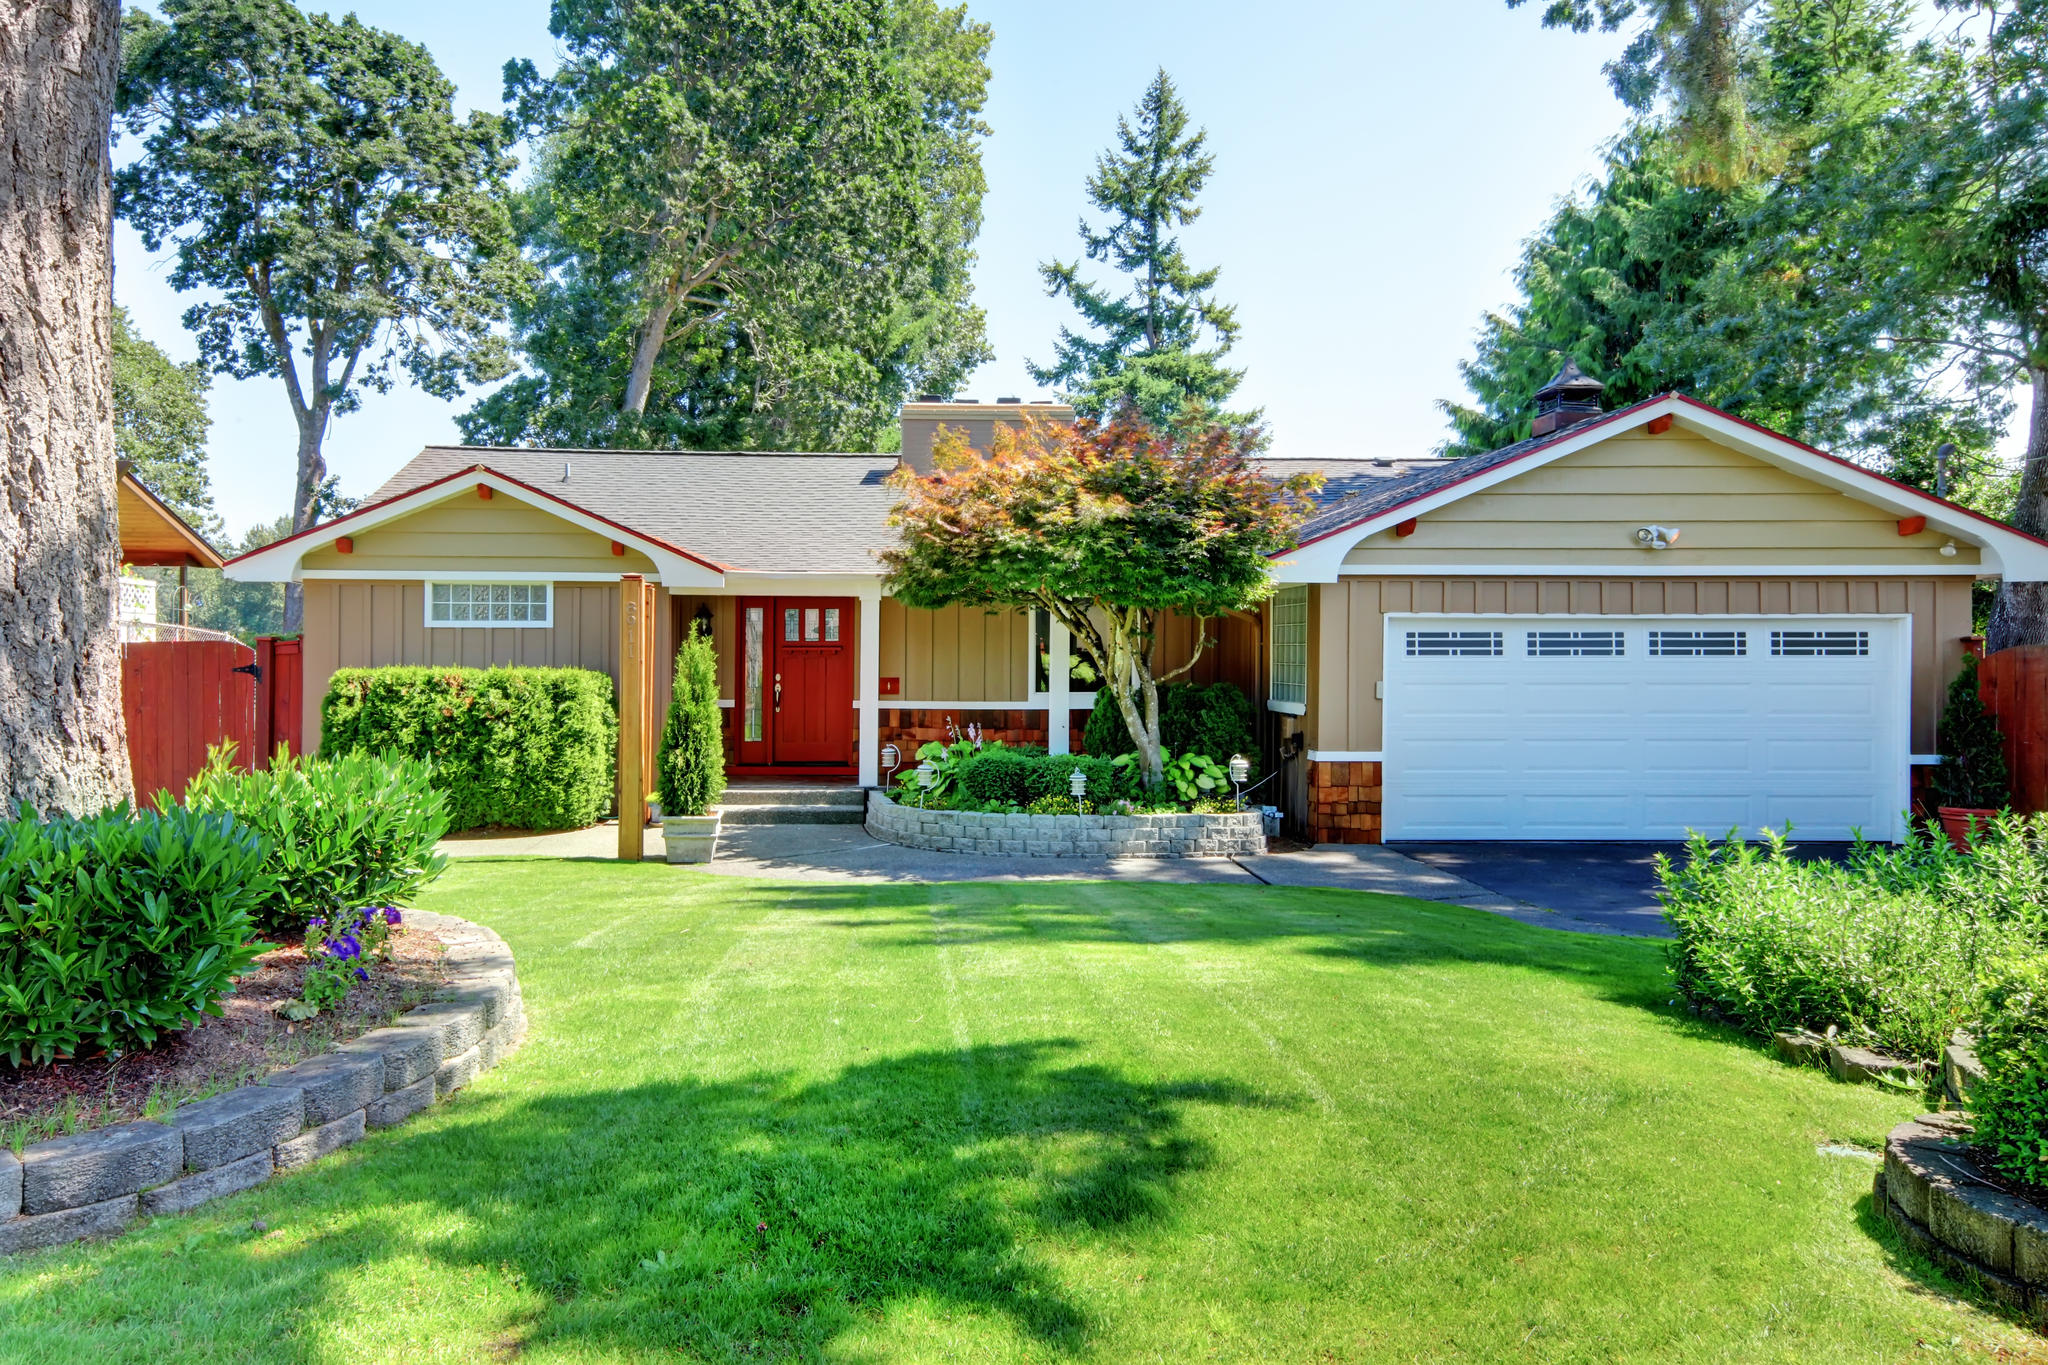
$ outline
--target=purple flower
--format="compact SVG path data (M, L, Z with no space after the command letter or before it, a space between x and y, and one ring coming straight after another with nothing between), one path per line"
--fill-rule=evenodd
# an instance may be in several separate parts
M368 974L366 969L359 967L355 969L355 976L360 980L368 980Z
M308 922L309 926L323 927L328 923L324 917L311 917Z
M397 925L401 923L402 917L400 909L395 906L387 906L384 910L384 917L387 925Z

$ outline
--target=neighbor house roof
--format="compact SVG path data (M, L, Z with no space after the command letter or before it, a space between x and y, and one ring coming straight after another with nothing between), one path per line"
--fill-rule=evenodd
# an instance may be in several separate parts
M125 461L118 466L117 512L121 554L124 563L144 566L222 568L223 560L207 541L135 476Z

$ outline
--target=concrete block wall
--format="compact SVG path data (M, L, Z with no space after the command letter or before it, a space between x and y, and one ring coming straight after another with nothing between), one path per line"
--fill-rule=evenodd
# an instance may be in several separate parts
M0 1255L118 1232L138 1216L175 1213L261 1183L275 1173L302 1166L363 1137L369 1129L390 1126L446 1097L518 1046L525 1036L526 1021L512 953L492 930L453 917L418 910L408 912L410 924L434 932L446 942L449 983L437 1000L411 1010L392 1026L369 1032L324 1054L208 1100L181 1106L167 1123L135 1121L32 1145L17 1156L0 1148Z
M1001 856L1034 856L1083 858L1233 856L1261 854L1266 850L1262 821L1258 811L1206 814L1064 815L1013 815L921 809L896 803L878 790L870 793L866 827L876 839L926 850Z

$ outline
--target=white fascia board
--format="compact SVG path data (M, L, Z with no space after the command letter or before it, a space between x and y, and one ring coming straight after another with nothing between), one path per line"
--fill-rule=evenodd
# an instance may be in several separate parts
M525 583L618 583L621 575L616 573L572 572L550 572L545 569L525 571L473 571L438 568L399 570L301 569L297 577L303 581L340 580L398 582ZM658 584L663 580L658 575L649 577L648 581Z
M1693 577L1770 578L1966 577L1971 579L1997 577L1997 570L1984 565L1953 565L1945 561L1937 565L1865 565L1818 563L1790 565L1754 564L1712 565L1690 564L1671 565L1655 552L1645 551L1641 564L1610 563L1591 565L1551 564L1540 563L1408 564L1391 563L1341 566L1342 578L1456 577L1461 578L1583 578L1672 579Z
M734 595L770 595L779 592L795 595L873 597L879 598L882 574L856 575L836 573L800 573L748 570L730 570L724 575L723 586L727 593Z
M311 550L329 547L342 536L352 536L419 511L473 493L480 484L594 534L638 550L654 562L660 581L672 589L721 587L726 576L718 570L561 501L536 496L522 485L486 469L451 477L357 514L352 514L226 565L225 574L230 580L248 582L292 582L303 578L302 559ZM409 578L459 576L456 570L438 567L432 573L404 574ZM367 573L333 570L321 575L345 578L372 577Z
M1972 566L1889 567L1881 572L1890 576L1970 575L1974 577L2008 577L2018 581L2048 581L2048 547L2007 528L1961 513L1939 499L1892 482L1673 395L1636 409L1628 427L1597 422L1544 448L1387 511L1293 551L1273 564L1277 583L1334 583L1347 572L1381 576L1447 572L1442 566L1345 566L1343 560L1361 541L1381 531L1487 489L1668 414L1678 426L1898 516L1926 516L1930 528L1983 550L1986 562ZM1788 572L1767 566L1736 566L1724 571L1698 567L1666 569L1654 552L1646 552L1641 570L1612 565L1590 569L1532 563L1526 566L1490 564L1482 570L1493 576L1539 576L1559 573L1676 576L1713 573L1728 575ZM1879 571L1824 565L1799 566L1805 576L1866 575ZM1474 566L1454 569L1458 574L1483 571Z

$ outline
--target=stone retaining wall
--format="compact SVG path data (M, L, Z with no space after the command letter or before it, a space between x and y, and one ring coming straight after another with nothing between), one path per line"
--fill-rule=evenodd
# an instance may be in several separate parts
M900 805L878 790L869 794L866 828L875 838L900 845L937 851L1004 856L1038 856L1082 858L1232 856L1261 854L1266 850L1262 819L1257 811L1204 814L1069 815L1020 815L930 810Z
M0 1255L121 1231L136 1216L178 1212L258 1184L279 1171L294 1169L361 1138L370 1129L392 1126L461 1088L520 1044L526 1024L512 953L493 931L453 917L418 910L406 912L410 926L432 931L446 942L449 983L432 1002L409 1010L396 1024L364 1034L322 1055L210 1099L179 1107L168 1122L134 1121L28 1146L19 1157L0 1148Z
M1971 1160L1967 1148L1969 1125L1955 1115L1934 1114L1899 1126L1890 1133L1873 1192L1874 1204L1918 1250L1946 1269L1978 1282L1993 1298L2029 1317L2038 1326L2048 1321L2048 1213L1988 1183Z

